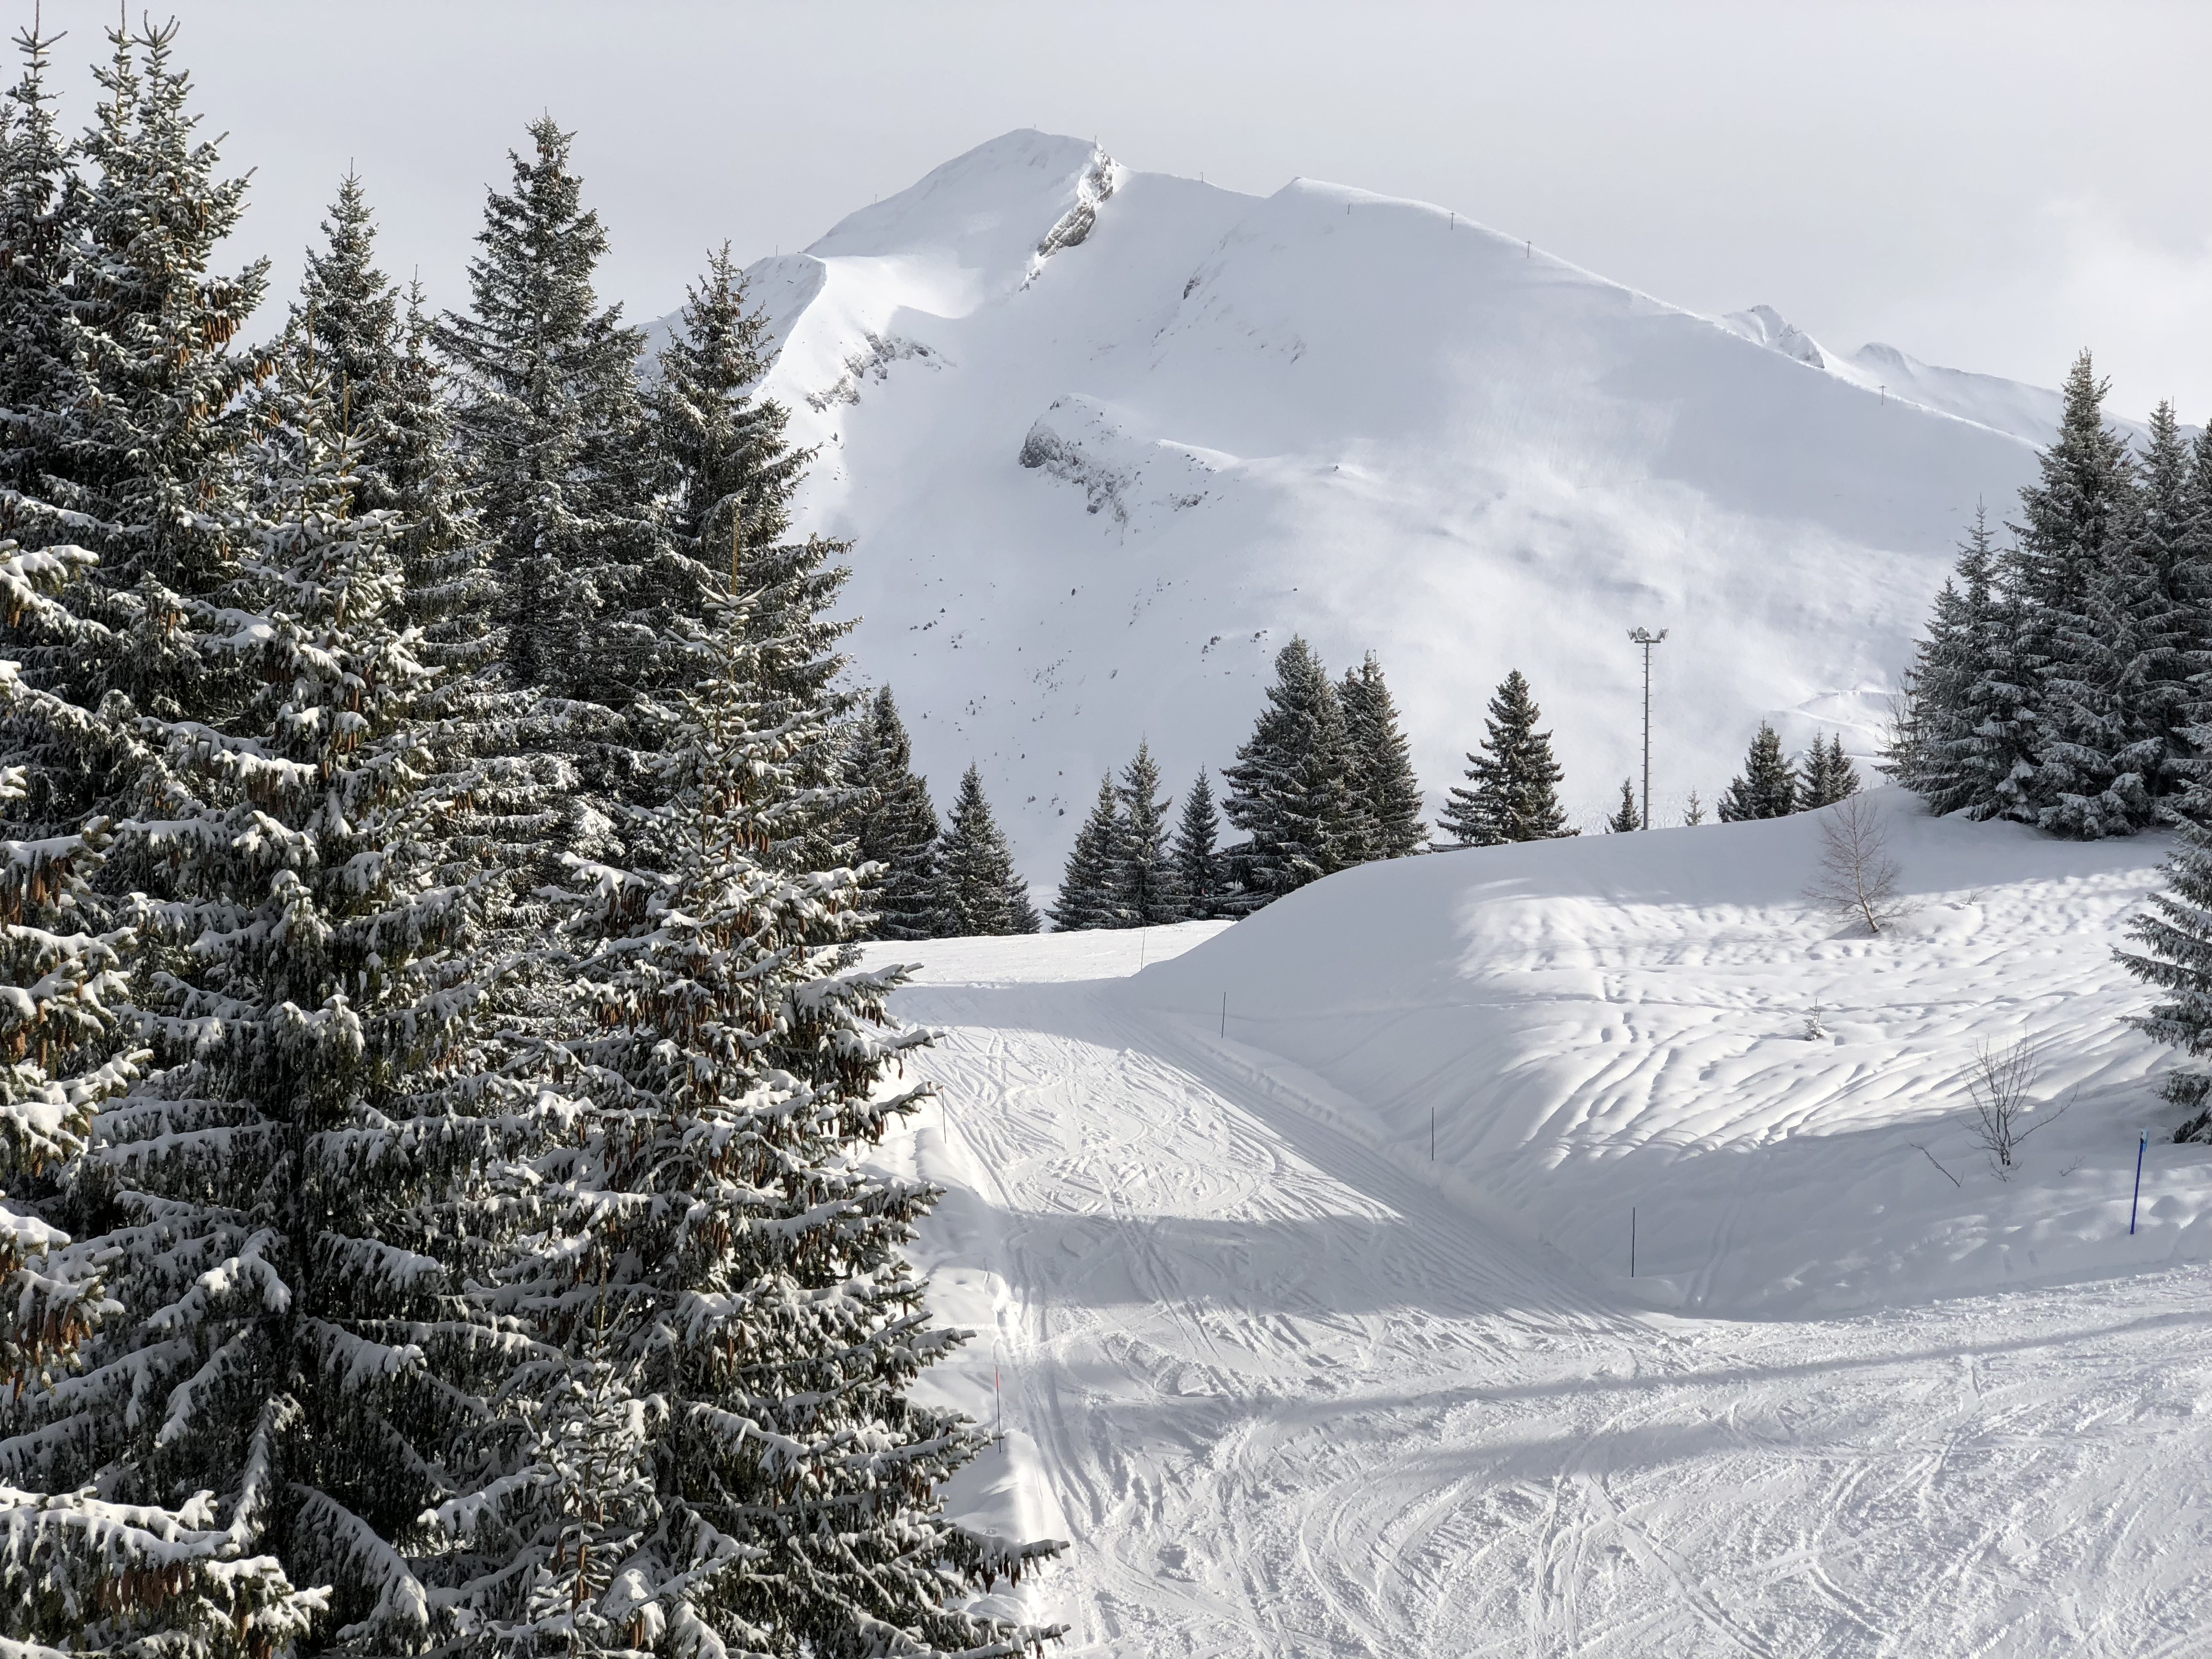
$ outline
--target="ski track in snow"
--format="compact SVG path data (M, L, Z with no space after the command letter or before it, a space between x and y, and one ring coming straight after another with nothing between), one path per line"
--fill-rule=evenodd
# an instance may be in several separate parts
M1732 1323L1634 1309L1611 1301L1561 1255L1492 1231L1419 1173L1376 1153L1261 1050L1133 1007L1111 979L1208 931L1139 945L1131 934L930 946L935 979L900 994L900 1013L945 1032L921 1064L944 1092L889 1154L949 1188L921 1251L939 1278L959 1267L993 1277L994 1323L938 1381L986 1420L992 1363L1004 1364L1008 1449L985 1455L1048 1490L1073 1548L1026 1593L1030 1611L1067 1620L1073 1656L2180 1655L2208 1652L2212 1304L2203 1265L1828 1318Z

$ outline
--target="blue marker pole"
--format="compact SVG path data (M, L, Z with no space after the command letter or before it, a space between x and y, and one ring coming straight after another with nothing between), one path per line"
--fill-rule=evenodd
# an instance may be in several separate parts
M2139 1141L2138 1163L2136 1176L2134 1197L2131 1203L2130 1234L2133 1237L2136 1231L2136 1219L2139 1205L2142 1174L2148 1141L2148 1131L2142 1131Z

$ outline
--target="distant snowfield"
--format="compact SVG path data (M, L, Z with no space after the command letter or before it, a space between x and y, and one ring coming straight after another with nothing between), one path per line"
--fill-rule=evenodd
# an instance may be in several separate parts
M954 1504L978 1522L1073 1540L1069 1559L1021 1593L1030 1609L1069 1620L1075 1655L2136 1655L2202 1653L2212 1589L2212 1150L2157 1139L2174 1115L2151 1096L2164 1053L2118 1024L2147 999L2108 959L2166 849L2157 840L2081 848L2002 827L1934 821L1892 793L1881 798L1916 914L1878 939L1810 915L1799 896L1818 845L1809 818L1434 855L1333 877L1236 926L872 948L925 966L896 1006L945 1034L920 1062L945 1093L883 1156L949 1188L921 1246L944 1312L979 1335L929 1386L987 1421L997 1370L1006 1443L962 1480ZM1966 1083L1978 1043L2043 1045L2042 1110L2071 1101L2002 1182L1974 1146ZM2126 1231L2138 1129L2151 1128L2139 1231Z
M1264 198L1120 167L1087 142L1021 131L996 139L843 221L806 252L758 262L746 273L780 346L766 388L792 408L793 439L822 447L796 510L799 528L852 538L857 672L895 689L939 797L973 758L1032 882L1053 882L1099 775L1148 738L1175 790L1247 737L1277 649L1303 632L1340 672L1371 648L1383 659L1433 801L1458 780L1491 690L1515 666L1528 674L1557 738L1572 808L1595 826L1638 761L1641 665L1629 629L1668 629L1655 661L1655 801L1672 823L1692 787L1711 802L1764 716L1797 749L1825 730L1870 753L1911 644L1978 500L2001 520L2030 477L2057 393L1920 363L1883 346L1836 357L1765 310L1710 320L1620 286L1439 207L1301 179Z

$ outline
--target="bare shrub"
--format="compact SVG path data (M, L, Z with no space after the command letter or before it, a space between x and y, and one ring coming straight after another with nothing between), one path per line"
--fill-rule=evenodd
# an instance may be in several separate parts
M1818 907L1847 920L1863 920L1873 933L1906 914L1911 907L1899 890L1900 868L1887 852L1887 834L1880 808L1862 796L1852 795L1820 811L1819 817L1822 844L1817 872L1806 889L1806 896Z
M2024 1040L2002 1050L1985 1043L1976 1048L1976 1073L1969 1085L1978 1118L1978 1139L2000 1179L2008 1179L2020 1146L2031 1134L2063 1116L2065 1105L2034 1115L2032 1121L2022 1122L2032 1109L2027 1097L2040 1073L2040 1060L2032 1040Z

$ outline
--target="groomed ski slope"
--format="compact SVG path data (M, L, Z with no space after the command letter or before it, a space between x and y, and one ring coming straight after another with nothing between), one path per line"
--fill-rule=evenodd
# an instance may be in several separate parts
M2211 1151L2153 1141L2138 1234L2126 1233L2138 1129L2171 1124L2146 1080L2166 1059L2118 1024L2144 997L2108 960L2165 845L2064 846L2004 827L1931 821L1888 792L1881 797L1917 913L1878 940L1810 914L1798 896L1818 844L1811 818L1443 854L1338 876L1236 926L873 948L924 964L899 1012L944 1032L922 1063L945 1093L883 1156L949 1188L921 1245L942 1312L979 1334L929 1386L989 1422L996 1370L1005 1444L963 1478L953 1504L977 1523L1070 1539L1066 1561L1019 1593L1030 1611L1069 1622L1081 1656L2179 1655L2212 1652ZM2073 1102L2000 1182L1972 1145L1965 1082L1978 1042L2043 1044L2041 1100ZM1638 1208L1638 1278L1628 1277L1629 1206ZM1816 1002L1828 1036L1802 1035Z

